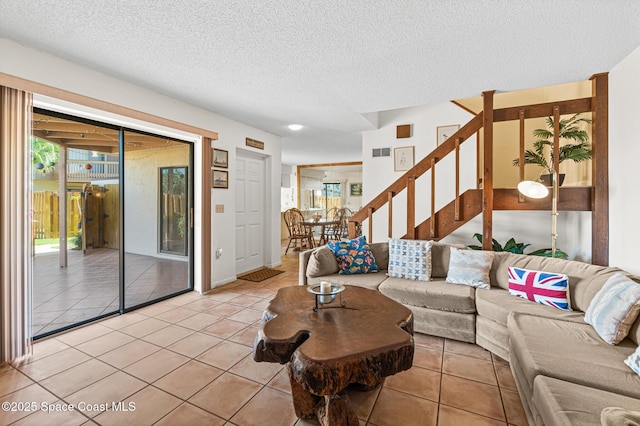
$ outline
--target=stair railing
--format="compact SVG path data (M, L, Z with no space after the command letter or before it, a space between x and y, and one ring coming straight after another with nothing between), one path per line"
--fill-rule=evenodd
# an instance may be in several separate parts
M372 241L373 227L373 214L387 204L389 212L388 217L388 236L392 237L393 207L393 198L403 190L407 189L407 228L405 238L414 239L416 234L415 211L415 180L431 169L431 223L430 233L432 238L436 238L435 219L435 191L436 179L435 174L436 164L452 152L456 155L455 189L456 217L460 219L460 146L482 128L483 113L479 113L444 142L437 147L429 154L367 204L349 219L349 234L352 239L355 235L357 226L368 219L368 240Z

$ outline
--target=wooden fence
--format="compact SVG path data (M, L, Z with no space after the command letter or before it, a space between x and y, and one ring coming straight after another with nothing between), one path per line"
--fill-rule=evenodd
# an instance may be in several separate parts
M42 239L59 238L59 197L57 192L51 191L37 191L32 193L32 231L34 239ZM73 236L79 233L78 223L81 221L81 197L80 192L69 192L66 199L67 207L67 237Z

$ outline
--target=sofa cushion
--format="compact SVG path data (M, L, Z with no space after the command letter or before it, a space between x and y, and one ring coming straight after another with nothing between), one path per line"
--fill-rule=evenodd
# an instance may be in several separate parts
M461 244L453 244L438 242L434 241L431 249L432 271L431 276L434 278L446 278L449 269L450 257L450 250L452 246L459 249L466 249L466 246Z
M489 274L494 253L486 251L463 250L452 247L450 257L449 270L446 279L446 283L467 285L478 288L486 289L490 288Z
M500 288L492 288L491 291L480 291L476 292L476 307L478 315L488 318L506 327L508 315L513 311L519 313L575 322L580 323L584 323L584 316L582 312L566 311L535 303L531 303L530 301L510 295L508 291Z
M605 344L592 327L587 324L512 313L507 320L510 338L510 359L521 368L528 389L533 392L533 382L536 376L543 375L640 399L640 378L624 364L624 360L635 350L636 346L628 338L616 346Z
M563 274L557 274L540 271L536 271L513 267L508 267L509 277L509 293L515 296L519 297L548 306L563 310L572 311L567 298L568 282L568 277Z
M339 273L347 275L368 273L373 272L378 272L379 270L372 253L368 245L364 236L360 236L356 238L348 241L339 241L327 243L328 248L333 252L337 260L340 271Z
M431 281L427 283L423 282L396 278L388 278L379 286L379 291L389 297L407 306L415 306L445 311L461 313L475 313L475 289L467 286L458 286L450 285L442 281Z
M421 281L429 281L431 277L431 250L432 242L430 241L390 238L388 246L389 248L389 254L388 275L393 278L402 278Z
M313 251L310 255L306 271L306 277L316 277L338 273L339 269L338 263L334 254L328 247L324 246Z
M564 274L569 277L569 299L572 309L585 312L591 300L611 275L622 271L618 268L593 265L577 261L573 261L536 256L514 254L505 252L496 252L493 261L490 276L492 286L508 289L508 267L513 267Z
M619 273L615 273L604 285L594 297L585 313L585 321L593 326L605 342L612 344L616 344L626 337L632 324L636 319L640 310L640 285Z
M380 284L389 278L383 273L387 271L381 271L380 273L364 274L354 274L348 275L334 274L320 277L308 278L307 281L307 285L319 285L321 281L327 281L334 284L351 285L377 290Z
M376 263L380 270L388 270L389 253L389 249L388 242L380 242L378 243L369 243L370 249L376 261Z
M640 410L640 400L605 391L592 388L565 381L543 376L537 376L534 382L533 397L533 402L544 424L563 426L588 425L601 426L601 414L604 409L613 406L621 407L628 410Z

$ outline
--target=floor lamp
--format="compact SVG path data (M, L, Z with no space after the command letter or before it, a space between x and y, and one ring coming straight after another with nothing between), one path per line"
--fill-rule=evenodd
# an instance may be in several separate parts
M552 176L552 235L551 233L552 241L552 251L551 255L554 259L556 255L557 223L557 217L558 213L557 209L558 191L558 173L553 169ZM538 199L545 198L549 193L548 188L538 181L521 181L517 187L519 192L526 196L526 197Z

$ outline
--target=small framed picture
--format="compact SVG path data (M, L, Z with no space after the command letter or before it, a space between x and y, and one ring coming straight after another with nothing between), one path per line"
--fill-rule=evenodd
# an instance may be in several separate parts
M408 146L404 147L398 147L394 148L394 171L406 171L410 169L414 166L414 146Z
M212 167L228 168L228 151L220 149L214 148L211 150L213 151L212 156Z
M438 126L437 129L437 147L444 142L456 132L460 128L460 124L456 124L452 125Z
M362 196L362 183L360 182L358 183L351 183L350 186L350 196Z
M212 187L215 188L224 188L224 189L228 188L228 171L216 170L212 170Z

